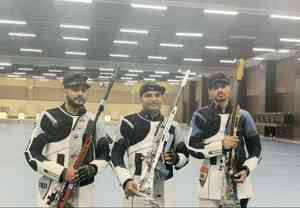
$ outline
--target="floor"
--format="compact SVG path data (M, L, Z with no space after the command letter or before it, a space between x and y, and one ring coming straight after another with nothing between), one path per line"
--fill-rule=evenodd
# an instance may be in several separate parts
M256 171L252 174L255 185L256 193L256 198L250 202L250 207L300 207L300 145L274 142L269 140L263 139L262 141L264 154L262 162ZM35 174L29 167L25 161L23 153L25 149L33 127L32 123L24 122L0 122L0 136L3 142L1 146L0 157L1 171L0 184L0 206L35 206L35 199L37 191L36 184L37 179ZM167 182L166 193L167 197L166 201L168 206L186 207L197 206L197 172L199 165L199 161L193 160L188 166L177 172L175 177ZM102 174L96 178L97 199L95 203L99 207L120 207L123 193L118 184L116 178L108 167Z

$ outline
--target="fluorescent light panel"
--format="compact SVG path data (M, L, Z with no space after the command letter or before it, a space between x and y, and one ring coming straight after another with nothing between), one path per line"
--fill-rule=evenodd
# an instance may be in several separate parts
M24 72L13 72L13 74L18 75L26 75L28 73Z
M300 16L296 16L282 15L276 14L272 14L268 17L276 19L278 19L294 20L300 20Z
M142 80L147 81L156 81L156 79L154 78L145 78Z
M53 73L43 73L44 76L52 76L52 77L57 75Z
M262 57L254 57L254 61L255 60L261 61L265 59Z
M161 60L167 60L167 57L155 56L148 56L148 59Z
M112 76L107 77L109 76L98 76L99 79L110 79L111 77Z
M230 15L237 15L240 13L236 11L222 10L216 10L206 9L205 8L204 13L215 14Z
M275 49L267 48L253 48L253 51L258 52L275 52L276 50Z
M44 51L42 49L38 49L24 48L20 48L19 50L23 52L30 52L37 53L41 53Z
M18 70L23 71L33 71L35 69L31 68L18 68Z
M257 38L254 36L240 35L233 35L228 38L233 39L241 39L250 40L254 40Z
M0 62L0 66L11 66L13 64L6 62Z
M114 43L119 44L127 44L134 45L138 45L138 42L136 41L130 41L118 40L114 40Z
M205 46L206 49L219 50L228 50L228 47L226 46Z
M122 77L119 79L124 80L132 80L134 78L130 77Z
M131 7L136 8L148 9L159 10L166 10L169 8L166 6L155 5L141 4L136 4L132 3L131 6Z
M91 0L56 0L58 1L69 2L82 3L86 3L90 4L94 2Z
M0 24L10 24L21 25L25 25L28 24L24 21L18 21L12 20L0 19Z
M62 24L59 26L62 28L76 29L89 30L90 28L90 26L76 25Z
M85 67L77 66L70 66L69 69L74 70L85 70L86 68Z
M202 62L203 60L204 59L190 58L184 58L184 61L195 62Z
M99 71L114 71L114 69L112 68L99 68Z
M59 73L63 72L63 70L51 69L49 69L48 72Z
M203 37L203 34L201 33L187 33L183 32L185 33L179 32L175 34L177 35L175 36L179 36L192 37Z
M20 75L13 75L10 74L6 76L12 78L18 78L22 76Z
M66 36L61 37L65 40L71 40L84 41L88 41L88 38L76 37Z
M131 55L123 54L111 54L108 56L113 57L125 58L129 58L130 56Z
M185 46L182 44L168 43L160 43L160 46L167 47L176 47L181 48Z
M149 77L156 78L161 78L163 76L161 75L155 74L153 75L149 75Z
M87 54L85 52L81 52L71 51L66 51L65 54L68 55L77 55L84 56Z
M232 60L223 59L219 61L221 62L219 63L232 63L230 64L236 63L236 59Z
M146 30L132 29L121 28L120 31L120 32L131 33L143 34L147 34L150 32Z
M128 72L135 73L143 73L145 71L141 70L128 70Z
M17 33L12 32L8 33L9 36L24 37L36 37L36 34L28 33Z
M170 72L166 71L155 71L155 74L170 74Z
M290 38L280 38L280 41L283 42L289 42L296 43L300 43L300 39Z
M288 49L280 49L279 48L278 53L290 53L292 51Z

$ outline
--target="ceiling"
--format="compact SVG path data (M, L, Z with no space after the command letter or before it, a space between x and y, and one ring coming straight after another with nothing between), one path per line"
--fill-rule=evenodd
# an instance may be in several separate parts
M132 79L140 80L159 70L171 72L158 80L176 79L178 69L189 69L198 74L203 75L216 71L223 71L227 73L232 73L235 65L231 63L220 63L221 59L229 60L264 56L265 52L254 52L253 48L257 47L262 48L282 49L295 48L295 43L280 42L280 38L300 38L300 21L294 20L273 19L268 16L274 14L300 16L300 5L298 0L253 0L249 1L231 0L162 0L158 1L104 0L95 0L90 4L52 0L0 0L0 19L26 21L24 25L0 24L0 62L8 62L13 65L1 67L2 75L17 73L16 77L36 75L52 79L59 77L71 66L82 66L94 80L101 74L98 68L115 68L120 66L124 74L130 69L137 69L145 71ZM155 10L135 8L131 7L131 3L157 4L167 6L168 10ZM205 9L238 11L239 15L220 15L205 13ZM125 33L120 31L120 28L146 30L148 34ZM61 24L67 24L89 26L89 29L73 29L60 27ZM204 37L189 37L175 36L179 33L201 33ZM35 37L23 37L9 36L10 32L35 34ZM205 46L227 46L228 50L218 50L206 49ZM63 72L56 72L57 76L51 75L43 75L43 73L49 73L48 69L55 69L59 68ZM159 45L162 43L172 43L181 44L183 47L164 47ZM34 68L25 75L20 75L18 68ZM69 40L63 39L64 36L85 38L85 41ZM21 48L42 50L42 52L28 52L20 51ZM131 41L136 44L124 44L114 43L115 40ZM66 51L82 52L86 55L67 55ZM130 56L126 58L111 57L110 54L123 54ZM202 59L203 61L193 62L185 61L184 58ZM148 56L166 57L165 60L149 59ZM277 51L273 54L278 55Z

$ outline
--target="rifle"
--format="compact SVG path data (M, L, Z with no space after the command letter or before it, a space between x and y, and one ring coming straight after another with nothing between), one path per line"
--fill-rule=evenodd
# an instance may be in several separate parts
M155 138L154 140L158 142L157 147L158 148L153 148L152 152L148 155L144 157L144 160L146 160L146 166L145 166L141 176L139 185L139 189L141 193L139 194L142 198L144 195L142 194L152 194L153 196L153 185L155 172L159 161L160 161L161 157L164 164L164 159L162 158L162 153L167 150L165 149L171 147L171 145L170 144L174 141L171 141L169 131L172 125L178 108L177 106L180 97L183 92L183 91L188 79L190 71L186 71L185 75L177 94L172 107L166 123L161 122L156 131Z
M95 116L93 128L88 129L85 135L85 140L82 146L79 154L73 166L75 170L79 169L85 159L89 149L90 149L93 139L95 135L94 133L96 129L96 124L100 116L104 110L104 109L106 102L114 84L118 77L118 75L120 68L118 68L115 72L108 86L105 96L100 100L100 104L97 110L96 116ZM63 181L59 186L59 190L49 196L47 204L51 205L50 204L54 201L58 202L57 203L57 208L61 208L70 207L70 205L68 202L72 197L78 187L79 184L69 183L65 181Z
M225 175L223 183L221 199L219 207L221 208L225 206L226 207L240 208L240 202L238 198L237 191L237 185L234 181L234 174L237 173L236 154L236 149L230 149L223 157L222 161L226 162L225 163ZM240 115L240 107L238 103L238 99L240 83L244 75L244 64L245 60L241 59L237 70L236 79L234 83L233 90L234 91L232 99L232 104L233 108L228 121L227 126L228 135L233 136L237 136L237 132L239 123Z

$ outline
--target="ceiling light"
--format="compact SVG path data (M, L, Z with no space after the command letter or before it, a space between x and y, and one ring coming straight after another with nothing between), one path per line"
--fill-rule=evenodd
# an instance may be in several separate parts
M142 80L147 81L156 81L156 79L154 78L145 78Z
M26 33L15 33L11 32L7 34L10 36L23 37L36 37L36 34Z
M231 15L237 15L240 13L236 11L219 10L214 10L206 9L205 8L204 13L215 14Z
M63 80L63 77L58 77L55 79L59 80Z
M219 50L228 50L228 47L226 46L205 46L206 49Z
M254 60L257 60L259 61L266 60L262 57L254 57Z
M85 67L77 66L70 66L69 69L74 70L85 70L86 68Z
M136 74L131 74L127 73L123 75L125 76L134 77L138 77L140 75Z
M6 62L0 62L0 66L11 66L13 64Z
M201 33L183 33L179 32L175 34L177 35L175 36L179 36L192 37L203 37L203 34Z
M128 41L118 40L114 40L114 43L119 44L125 44L138 45L138 42L134 41Z
M28 73L24 72L13 72L13 74L18 75L26 75Z
M255 36L251 36L241 35L235 35L228 37L231 39L241 39L250 40L254 40L257 38Z
M43 73L44 76L56 76L56 74L54 73Z
M87 3L90 4L94 2L91 0L56 0L59 1L70 2L83 3Z
M71 40L84 41L88 41L88 38L74 37L66 36L61 37L65 40Z
M145 71L141 70L128 70L128 72L135 73L143 73Z
M41 53L44 51L40 49L36 49L24 48L20 48L20 51L25 52Z
M167 57L155 56L148 56L148 59L161 60L167 60Z
M131 4L131 7L136 8L148 9L161 10L166 10L169 8L166 6L153 5L143 4Z
M156 78L161 78L163 76L161 75L155 74L153 75L149 75L149 77Z
M9 75L11 74L7 75L7 77L13 78L17 78L22 76L20 75Z
M48 72L59 73L63 72L63 70L51 69L49 69Z
M292 51L288 49L280 49L279 48L278 53L290 53Z
M236 59L232 60L227 60L223 59L219 61L221 62L219 63L229 63L233 64L236 63Z
M166 71L155 71L155 74L170 74L170 72Z
M147 34L150 32L146 30L131 29L122 28L121 27L120 32L133 33L143 34Z
M283 42L289 42L300 43L300 39L290 38L280 38L280 41Z
M0 70L4 70L6 68L4 66L0 66Z
M47 79L43 76L32 76L33 79Z
M182 44L167 43L166 43L160 43L160 46L167 47L180 47L181 48L185 46Z
M112 68L99 68L99 71L114 71L114 69Z
M180 82L182 80L173 79L169 79L166 81L171 82Z
M24 21L18 21L10 20L0 19L0 24L12 24L21 25L25 25L28 24Z
M272 14L271 13L270 18L282 19L293 20L300 20L300 16L291 16L285 15Z
M80 52L70 51L66 51L65 54L68 55L77 55L84 56L87 54L84 52Z
M23 71L33 71L35 69L31 68L18 68L18 70Z
M253 48L253 51L260 52L275 52L276 50L275 49L267 48Z
M129 58L130 56L131 55L121 54L111 54L108 56L112 57L116 57L125 58Z
M89 30L90 28L90 26L76 25L61 24L60 27L63 28L78 29Z
M184 58L184 61L195 62L202 62L203 60L204 59L190 58Z
M112 77L110 76L98 76L99 79L110 79Z

